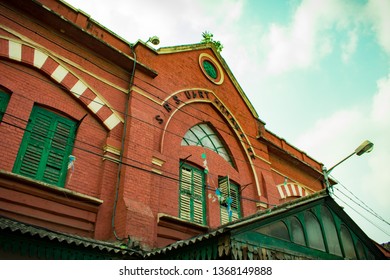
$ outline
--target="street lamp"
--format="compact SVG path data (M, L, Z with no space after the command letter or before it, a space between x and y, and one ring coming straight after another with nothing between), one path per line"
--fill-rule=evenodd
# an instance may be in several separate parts
M333 186L330 185L329 179L329 175L333 169L351 157L356 154L356 155L361 156L362 154L371 152L373 149L374 144L371 142L367 140L355 149L355 151L345 158L336 164L328 170L324 165L323 168L323 173L327 190L330 190L328 191L333 192Z
M154 45L158 45L160 42L160 41L159 37L155 36L153 36L149 38L146 42L146 43L150 42Z

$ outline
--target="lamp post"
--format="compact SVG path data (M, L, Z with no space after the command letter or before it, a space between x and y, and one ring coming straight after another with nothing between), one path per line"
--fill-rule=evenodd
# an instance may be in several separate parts
M323 168L323 173L326 186L327 190L331 193L333 192L333 186L330 185L329 179L329 175L333 169L354 155L361 156L362 154L371 152L373 149L374 144L367 140L355 149L355 151L339 162L329 169L327 169L324 165Z

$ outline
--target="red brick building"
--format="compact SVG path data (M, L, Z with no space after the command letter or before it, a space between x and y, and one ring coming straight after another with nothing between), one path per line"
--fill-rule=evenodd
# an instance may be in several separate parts
M19 222L95 240L139 245L144 249L160 248L177 241L210 231L222 225L296 198L303 197L323 189L321 164L273 133L268 131L224 60L212 43L160 48L156 50L142 41L130 44L96 22L87 15L59 0L18 1L1 1L0 8L0 99L0 136L0 216Z

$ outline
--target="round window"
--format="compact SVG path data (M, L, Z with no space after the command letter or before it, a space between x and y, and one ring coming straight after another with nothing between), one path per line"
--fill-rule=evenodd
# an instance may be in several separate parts
M217 61L212 56L205 53L202 53L199 57L199 64L201 69L204 74L209 80L215 84L219 85L223 83L224 79L223 71L221 67Z

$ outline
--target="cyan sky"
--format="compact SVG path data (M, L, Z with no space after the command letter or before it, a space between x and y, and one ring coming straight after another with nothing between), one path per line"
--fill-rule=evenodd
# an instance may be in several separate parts
M340 182L338 188L345 193L351 192L347 198L336 189L335 194L343 201L338 201L371 238L380 243L390 241L390 226L374 217L349 199L360 199L386 221L390 220L389 190L390 186L389 168L390 150L390 0L355 1L351 0L199 0L168 0L164 1L150 0L89 0L67 0L71 5L84 11L103 25L130 42L141 40L146 41L150 36L159 35L161 42L159 47L189 44L200 42L202 32L208 30L214 34L214 38L224 45L222 55L268 129L329 167L351 153L363 141L368 139L375 143L374 151L359 158L355 156L335 169L332 173Z

